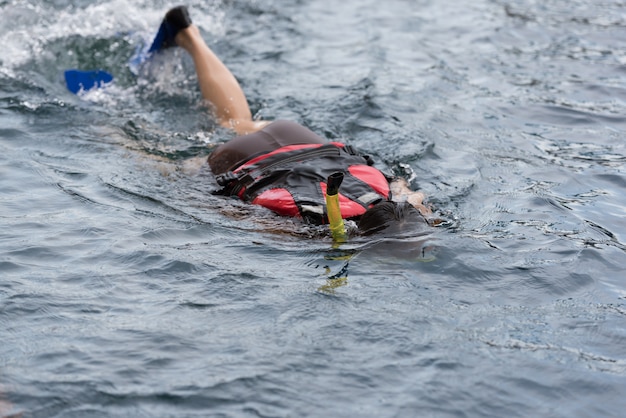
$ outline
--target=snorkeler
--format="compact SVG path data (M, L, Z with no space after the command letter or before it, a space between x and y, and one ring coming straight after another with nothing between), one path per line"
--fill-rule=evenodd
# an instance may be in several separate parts
M282 120L270 121L253 120L246 97L235 77L204 41L197 26L193 24L184 5L167 11L151 50L179 46L189 53L193 60L203 98L209 102L220 125L233 130L238 136L219 146L209 155L208 162L221 188L216 194L238 197L246 202L263 206L281 215L303 218L307 222L318 224L328 223L328 215L324 199L329 175L339 172L345 175L339 195L340 209L342 218L359 221L359 230L365 234L373 233L392 225L397 226L407 221L418 222L432 212L423 204L424 194L410 190L406 180L385 175L373 166L373 161L367 156L360 154L350 146L336 142L329 142L297 123Z

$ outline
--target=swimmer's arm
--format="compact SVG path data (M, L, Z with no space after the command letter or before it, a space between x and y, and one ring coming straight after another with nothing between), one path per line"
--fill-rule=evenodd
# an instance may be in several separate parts
M432 214L432 210L423 204L425 197L424 193L418 191L414 191L410 189L407 181L402 178L397 178L390 182L390 188L394 201L406 201L419 210L422 215L426 216Z

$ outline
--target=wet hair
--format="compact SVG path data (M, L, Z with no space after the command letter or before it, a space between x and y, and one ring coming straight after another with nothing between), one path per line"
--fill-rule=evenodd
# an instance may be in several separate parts
M425 219L415 207L406 202L383 201L366 211L359 220L358 227L361 234L366 236L382 232L386 235L398 235L417 226L422 226L426 224Z

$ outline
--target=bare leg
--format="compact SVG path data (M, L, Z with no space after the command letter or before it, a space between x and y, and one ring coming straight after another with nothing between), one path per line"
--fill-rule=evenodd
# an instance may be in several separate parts
M209 101L214 108L216 115L221 125L232 129L239 135L255 132L269 123L265 121L253 121L246 98L238 82L231 72L206 44L196 26L192 24L178 33L175 38L176 44L186 50L193 59L202 95L204 99Z

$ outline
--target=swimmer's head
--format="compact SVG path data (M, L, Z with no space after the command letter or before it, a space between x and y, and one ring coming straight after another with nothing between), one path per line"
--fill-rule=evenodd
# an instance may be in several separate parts
M424 218L416 208L407 202L402 202L384 201L367 210L362 216L359 222L358 227L361 234L366 236L378 233L383 233L386 235L399 235L411 230L422 227L427 224Z

